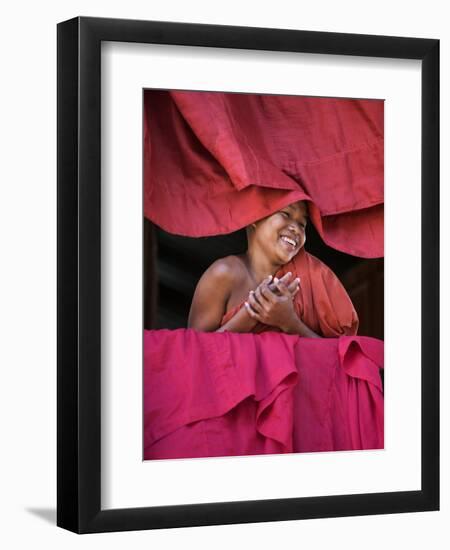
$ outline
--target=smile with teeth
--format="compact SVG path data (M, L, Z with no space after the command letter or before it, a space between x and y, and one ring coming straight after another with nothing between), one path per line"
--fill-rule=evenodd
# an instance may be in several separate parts
M280 237L282 241L288 244L293 248L297 248L297 244L296 240L293 239L284 235L280 235L282 236Z

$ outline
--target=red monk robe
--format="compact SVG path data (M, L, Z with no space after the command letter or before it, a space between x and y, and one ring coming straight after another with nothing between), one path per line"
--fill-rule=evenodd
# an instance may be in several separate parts
M337 277L325 264L312 255L308 253L302 248L299 253L275 275L280 278L290 271L294 277L300 278L300 289L293 299L297 315L312 330L323 337L337 337L345 335L356 335L358 327L358 316L347 293ZM231 319L243 305L243 303L224 314L221 324L222 326ZM259 333L266 331L277 331L277 328L258 323L252 332Z

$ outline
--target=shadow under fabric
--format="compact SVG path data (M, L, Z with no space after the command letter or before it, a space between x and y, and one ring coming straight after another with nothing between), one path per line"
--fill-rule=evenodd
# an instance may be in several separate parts
M144 97L144 215L168 232L191 236L203 236L233 232L295 201L306 200L312 222L326 243L339 250L365 258L383 256L383 101L352 100L196 92L146 91ZM352 304L338 279L324 264L303 250L279 274L290 271L301 277L301 289L295 303L298 313L311 328L327 338L309 339L269 331L263 326L257 327L258 334L202 333L189 329L144 331L144 459L219 456L384 448L384 406L379 369L383 367L383 341L356 335L358 320Z

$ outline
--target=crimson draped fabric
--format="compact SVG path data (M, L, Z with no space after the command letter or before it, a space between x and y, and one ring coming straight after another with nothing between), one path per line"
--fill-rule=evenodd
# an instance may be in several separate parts
M359 100L209 92L149 91L144 96L144 212L146 217L166 231L176 234L196 237L229 233L260 219L297 200L308 200L311 219L324 241L334 248L359 257L372 258L383 256L383 221L384 103L380 100Z
M306 200L312 222L328 245L353 255L370 258L383 256L383 101L193 92L146 91L144 97L144 213L147 218L170 233L195 237L230 233L266 216L295 201ZM317 259L302 250L281 272L291 271L302 278L295 304L298 314L311 328L327 338L311 339L265 330L257 334L203 333L190 329L144 331L144 459L243 455L383 448L384 408L379 370L383 365L383 341L355 335L359 321L347 294L333 273Z
M351 336L325 339L310 339L270 332L261 334L203 333L188 329L144 331L144 459L184 458L346 450L377 449L384 447L383 396L379 370L383 365L383 342L372 338Z

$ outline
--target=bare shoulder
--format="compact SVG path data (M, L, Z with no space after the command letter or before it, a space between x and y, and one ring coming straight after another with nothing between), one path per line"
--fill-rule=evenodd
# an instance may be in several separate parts
M191 306L188 323L189 328L206 331L217 330L220 326L221 321L226 310L226 305L234 287L242 280L243 276L244 264L237 256L229 256L215 261L203 274L199 281L195 290Z
M245 276L245 268L243 262L238 256L231 255L217 260L205 271L201 279L219 283L229 283L233 284L237 282Z

